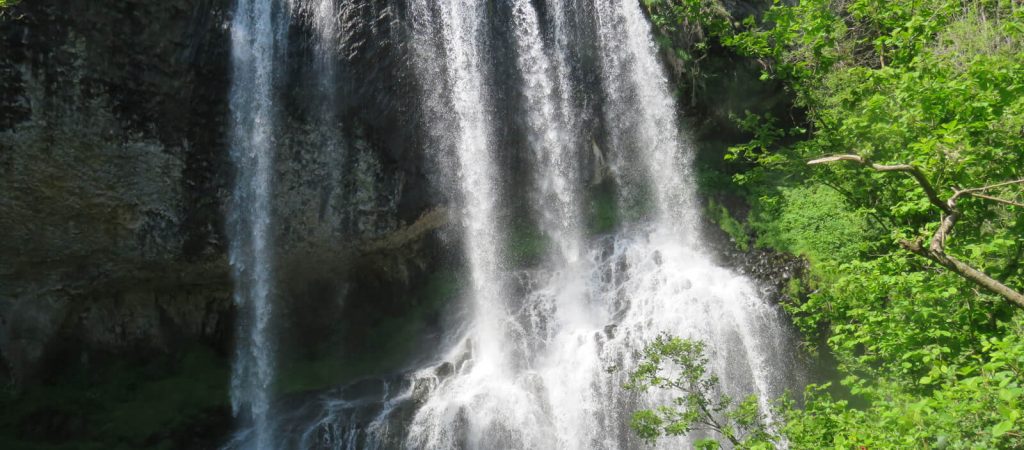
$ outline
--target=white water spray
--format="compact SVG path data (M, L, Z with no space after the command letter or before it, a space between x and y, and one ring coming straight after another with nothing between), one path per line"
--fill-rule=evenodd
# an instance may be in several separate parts
M411 6L414 15L433 16L436 34L426 35L423 39L439 39L443 53L420 55L420 65L439 65L434 69L444 75L441 80L424 80L428 83L447 82L446 86L430 86L447 92L447 96L435 100L438 104L431 105L431 110L444 116L434 118L438 125L451 127L440 145L451 147L439 149L447 155L453 172L458 174L459 193L462 204L460 222L463 228L471 281L472 313L475 322L474 361L480 370L502 370L505 363L502 359L504 304L504 281L501 274L503 266L501 254L502 230L498 225L498 173L491 154L493 142L489 109L490 98L484 79L484 57L478 44L484 39L483 23L476 19L486 5L472 0L457 0L442 2L415 0ZM441 112L451 107L450 116Z

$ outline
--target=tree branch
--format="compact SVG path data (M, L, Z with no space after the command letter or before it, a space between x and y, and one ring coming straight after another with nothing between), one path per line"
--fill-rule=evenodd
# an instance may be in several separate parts
M809 166L842 161L850 161L881 172L905 172L914 177L928 197L929 201L943 212L940 224L927 248L922 245L920 241L901 241L900 245L906 250L935 262L977 285L1005 298L1017 307L1024 309L1024 294L1009 287L994 278L946 253L945 248L946 242L961 214L956 202L961 196L968 195L1023 208L1024 204L987 195L981 193L992 189L1014 184L1024 184L1024 179L998 183L981 187L961 190L955 188L953 196L944 202L938 197L937 193L922 170L912 165L878 165L859 155L848 154L820 158L808 162Z
M908 173L915 179L925 192L930 202L944 212L950 213L951 209L946 202L944 202L938 197L937 192L933 187L923 172L915 166L907 164L895 165L882 165L873 163L866 158L852 154L838 155L816 159L808 162L808 165L814 165L825 164L840 161L846 161L855 162L861 165L875 170L881 172L904 172Z
M1024 179L1015 180L1002 182L994 184L981 187L968 189L961 191L967 193L977 192L981 192L996 188L1014 184L1024 184Z
M1013 201L995 197L983 194L977 193L970 193L969 195L979 198L985 199L999 203L1005 204L1011 206L1024 207L1024 203L1021 203Z
M1016 184L1024 184L1024 179L1013 180L980 187L960 190L955 190L954 196L950 200L955 201L961 196L968 195L1001 203L1006 204L1011 206L1024 207L1024 203L1004 199L984 194L982 192L1001 187Z
M977 285L1005 298L1019 308L1024 308L1024 295L982 272L945 253L938 253L930 248L924 248L919 242L901 241L901 246L911 252L936 262Z

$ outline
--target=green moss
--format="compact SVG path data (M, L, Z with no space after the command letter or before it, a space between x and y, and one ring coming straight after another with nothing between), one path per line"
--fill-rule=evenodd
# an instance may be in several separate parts
M711 199L707 207L708 216L728 235L739 250L745 252L749 250L749 232L746 225L733 218L727 208Z
M429 311L435 311L440 309L446 304L452 301L461 294L464 287L464 283L456 271L448 270L436 272L431 275L421 292L419 305Z
M619 214L616 194L614 188L609 183L605 183L596 187L591 191L587 224L588 231L593 235L608 233L614 230L619 224Z
M333 386L344 384L355 379L361 375L372 374L386 364L379 358L349 358L337 357L335 358L320 358L292 361L282 368L278 378L277 387L279 394L288 394L322 389Z
M524 221L519 221L511 227L506 245L506 254L512 267L518 268L534 266L542 262L551 247L551 240L535 224Z
M173 430L187 426L210 411L227 408L229 362L207 347L195 344L179 358L163 357L143 363L117 362L97 368L71 361L64 375L50 383L28 387L23 393L4 398L0 407L0 447L26 449L74 449L155 448L171 445L153 437L168 435ZM39 419L54 424L38 423ZM54 437L53 432L66 434Z
M102 432L137 443L153 434L154 430L171 429L188 424L191 418L201 414L206 410L226 405L228 400L227 384L228 374L226 362L206 347L197 347L182 358L179 371L172 377L139 382L132 388L127 384L122 390L111 393L118 404L100 416L104 423L99 427ZM134 380L124 380L125 384L130 383Z
M371 344L366 350L357 353L343 354L335 352L326 352L307 358L286 361L281 364L276 388L281 395L321 389L348 383L362 377L378 375L398 370L416 351L420 336L425 334L432 318L437 316L443 308L461 295L464 284L456 271L443 270L431 274L414 298L415 304L407 313L397 316L387 316L367 327L369 334L363 338Z
M758 244L806 257L815 265L830 262L839 263L856 259L862 252L869 236L867 221L863 213L852 208L841 194L830 188L821 186L782 188L782 194L775 202L760 202L752 224L758 231Z

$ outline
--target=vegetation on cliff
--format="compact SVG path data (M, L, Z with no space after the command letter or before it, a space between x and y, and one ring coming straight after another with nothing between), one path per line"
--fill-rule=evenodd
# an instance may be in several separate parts
M662 35L672 35L676 27L700 28L700 38L683 52L687 54L716 46L757 60L763 69L763 80L781 81L794 96L798 119L749 114L736 120L753 136L749 143L731 148L728 155L734 191L742 193L752 208L742 229L755 233L757 245L805 256L811 269L787 307L812 351L835 357L845 390L811 385L800 408L782 408L787 424L778 431L796 448L1019 448L1024 446L1024 315L1011 294L1024 290L1024 193L1024 5L1009 0L877 0L777 2L761 16L740 21L722 15L716 0L646 0ZM902 173L876 169L900 165ZM1009 289L1001 292L979 276Z

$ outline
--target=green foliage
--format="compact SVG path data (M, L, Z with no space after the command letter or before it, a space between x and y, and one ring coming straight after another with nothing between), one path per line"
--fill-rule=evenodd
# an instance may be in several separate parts
M944 199L956 190L1024 178L1024 4L1009 0L852 0L845 2L806 0L777 3L763 15L714 34L721 44L762 62L764 79L780 80L793 92L807 122L786 129L770 116L749 115L736 120L755 138L732 149L727 158L737 171L735 191L746 193L753 210L747 228L757 234L757 244L808 257L812 268L802 300L785 305L809 343L824 342L837 363L853 399L833 399L823 387L809 389L802 407L785 402L786 437L794 448L1021 448L1021 360L1024 356L1020 311L955 274L901 249L899 240L931 239L941 215L914 180L903 174L881 173L842 163L810 167L805 162L825 155L855 153L881 164L914 164L925 173ZM945 248L949 253L1014 288L1024 290L1024 216L1021 209L978 198L964 198L957 206L964 212ZM994 190L991 195L1021 203L1024 191L1018 184Z
M768 25L735 34L731 41L739 50L772 60L766 76L783 77L799 95L809 114L806 139L782 148L777 143L792 131L773 130L773 121L747 117L743 122L758 138L730 153L732 160L753 162L757 166L737 177L753 194L755 213L751 226L759 233L759 243L810 257L819 285L806 304L790 306L803 330L810 333L827 325L831 349L848 370L870 370L873 376L910 376L900 368L906 356L925 351L918 346L936 345L955 355L978 346L978 338L1003 333L993 322L1012 314L1004 304L947 272L937 272L896 245L897 240L932 235L938 216L915 181L906 176L869 172L839 165L811 170L803 162L827 154L856 153L884 163L913 163L926 172L947 197L955 186L974 187L1022 177L1024 166L1024 59L1016 25L1023 23L1020 6L1006 2L889 2L853 1L843 11L828 2L808 1L796 6L776 5L765 17ZM1018 211L973 198L962 205L964 217L949 245L951 252L1012 285L1024 285L1019 262L1024 244L1024 221ZM985 41L964 37L982 35Z
M720 0L644 0L643 2L657 31L656 39L663 49L669 52L684 74L688 76L692 94L695 98L697 89L702 85L707 75L702 69L701 62L708 57L713 47L720 41L722 36L731 34L733 29L732 18Z
M98 449L141 448L167 448L172 446L168 438L172 433L182 434L185 429L210 420L207 414L227 414L229 362L205 346L196 345L179 358L159 357L147 362L116 361L110 364L91 364L71 360L65 375L57 379L28 387L25 391L0 400L0 448L75 448ZM57 444L73 437L74 445Z
M650 13L653 24L658 27L667 28L689 28L688 32L705 36L717 36L725 34L731 34L732 26L729 13L719 1L713 0L644 0L644 4ZM707 41L701 41L700 48L708 45Z
M718 379L706 373L707 360L703 342L662 335L644 350L642 363L630 374L629 389L643 391L653 388L667 390L675 396L670 404L634 412L630 426L642 438L651 443L664 436L680 436L698 430L715 432L736 448L776 448L782 441L795 449L901 448L1012 449L1024 447L1024 328L1024 324L1016 323L1015 332L1003 338L990 338L981 345L985 356L980 355L970 364L955 366L936 363L918 383L926 388L923 394L917 395L895 386L868 383L853 376L843 381L855 394L872 400L867 408L852 408L847 400L838 400L828 393L829 385L810 385L804 395L804 405L800 407L788 396L776 400L774 410L784 418L784 425L777 431L765 427L757 396L749 396L737 404L719 392ZM718 440L708 438L698 442L696 448L721 449Z
M1024 421L1021 413L1024 402L1024 343L1021 326L1017 323L1013 334L984 341L982 350L988 353L962 365L934 364L918 382L926 388L924 394L916 395L898 387L884 384L872 385L858 379L845 380L859 394L873 400L867 409L850 408L846 401L832 399L825 391L824 387L810 386L805 397L805 408L787 408L785 433L793 448L943 448L1012 449L1024 447Z
M839 262L855 260L865 251L870 237L864 213L851 208L844 197L833 189L823 186L798 186L781 188L778 196L762 203L751 223L760 230L759 244L787 250L791 253L808 257L812 262L835 261Z
M772 448L775 444L774 438L767 430L764 419L761 414L756 396L750 396L737 403L720 392L717 376L707 374L707 361L704 342L662 335L644 349L642 361L629 375L628 389L641 392L656 389L667 391L675 396L670 404L634 412L630 424L632 429L642 438L651 443L663 436L683 436L695 430L713 432L725 439L735 448ZM709 438L698 442L697 447L705 449L718 449L720 445L717 440Z

